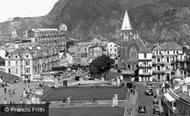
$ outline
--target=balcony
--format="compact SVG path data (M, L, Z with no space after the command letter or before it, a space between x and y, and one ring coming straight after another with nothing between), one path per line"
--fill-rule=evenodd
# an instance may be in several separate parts
M154 65L164 65L165 63L163 60L159 61L159 62L154 60L152 63Z
M145 64L147 65L143 64L141 64L140 63L139 68L151 68L153 66L150 64Z
M152 74L151 72L147 72L149 73L145 72L147 73L143 72L139 72L139 76L151 76Z
M164 74L165 72L165 70L153 70L153 73L156 74Z

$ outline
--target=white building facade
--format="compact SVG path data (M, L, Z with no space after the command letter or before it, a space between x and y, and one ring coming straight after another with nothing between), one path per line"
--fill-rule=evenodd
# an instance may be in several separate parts
M139 53L138 54L139 63L138 61L139 72L139 81L152 81L152 53L150 52L141 52Z
M153 49L153 58L152 62L153 66L152 70L153 70L154 79L159 82L166 81L167 81L171 80L172 76L172 72L173 68L172 62L176 61L176 60L180 53L181 55L183 52L182 47L179 45L173 42L166 42L162 44Z
M118 57L118 48L117 44L116 44L113 42L108 42L107 44L107 48L108 56L109 54L110 58L115 59Z

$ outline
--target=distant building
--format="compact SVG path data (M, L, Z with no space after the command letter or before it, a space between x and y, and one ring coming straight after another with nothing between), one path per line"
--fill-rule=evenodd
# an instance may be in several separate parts
M173 74L173 78L180 78L184 79L188 77L189 77L190 71L190 49L189 49L185 47L183 47L183 53L178 54L177 59L174 61L172 63L173 68L172 69L172 73L177 72L175 71L179 71L179 75L178 76L174 75Z
M181 54L183 54L183 51L181 46L173 42L166 42L164 43L159 45L155 48L153 50L153 66L152 70L153 70L154 79L155 79L160 82L161 81L170 81L172 77L172 73L173 67L172 62L177 60L178 56Z
M61 30L59 30L55 28L51 28L35 29L27 30L25 33L26 38L30 40L31 40L31 44L34 45L46 47L51 47L55 48L60 51L66 51L67 43L68 42L70 41L67 35L67 27L66 25L62 25L58 28Z
M70 47L69 50L69 51L72 55L74 58L74 64L87 65L89 65L90 62L99 56L101 56L103 54L107 54L106 47L106 45L107 41L95 38L92 40L84 41L76 43L75 45Z
M93 60L98 57L103 55L104 54L108 55L106 54L108 54L106 50L106 47L107 41L103 41L97 38L93 39L91 42L90 40L89 51L89 58L88 59L89 63L93 61L91 60Z
M60 58L60 66L66 66L64 67L70 66L74 64L74 61L73 56L72 56L68 53L63 53Z
M122 28L122 33L123 35L120 41L120 52L119 57L120 55L119 64L119 68L124 71L122 72L129 73L127 72L134 73L134 71L138 69L138 54L142 52L140 51L147 51L146 48L147 50L146 46L140 38L138 32L132 29L132 28L128 14L127 10L126 10L123 21Z
M113 42L108 42L107 45L107 49L106 47L109 57L110 55L110 58L114 59L118 58L118 45Z
M40 79L40 75L41 73L51 71L52 66L53 67L56 67L60 65L59 56L57 51L55 50L57 49L49 48L41 48L31 49L27 48L25 49L17 49L9 53L5 61L5 72L16 75L20 77L24 80L26 79L30 79L31 81L35 81Z

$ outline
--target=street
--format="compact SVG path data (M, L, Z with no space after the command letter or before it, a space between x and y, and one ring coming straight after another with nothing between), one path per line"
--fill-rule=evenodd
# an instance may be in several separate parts
M155 96L148 96L144 94L144 93L146 89L145 84L143 83L137 83L136 85L138 93L138 96L136 104L137 105L136 108L136 116L154 116L153 113L153 105L154 107L153 102L153 97ZM138 113L138 106L141 105L142 105L146 107L146 113ZM154 84L154 90L159 87L159 84ZM155 92L154 93L155 95Z

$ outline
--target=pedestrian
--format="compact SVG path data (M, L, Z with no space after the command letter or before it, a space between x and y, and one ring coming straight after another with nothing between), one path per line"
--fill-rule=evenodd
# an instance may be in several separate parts
M23 104L23 102L21 98L20 100L20 104Z
M4 89L4 93L6 94L7 93L7 89L5 87Z
M7 99L5 97L4 102L4 104L7 104Z
M69 103L71 103L71 100L69 96L67 99L68 104Z
M13 90L13 95L15 95L15 90Z

